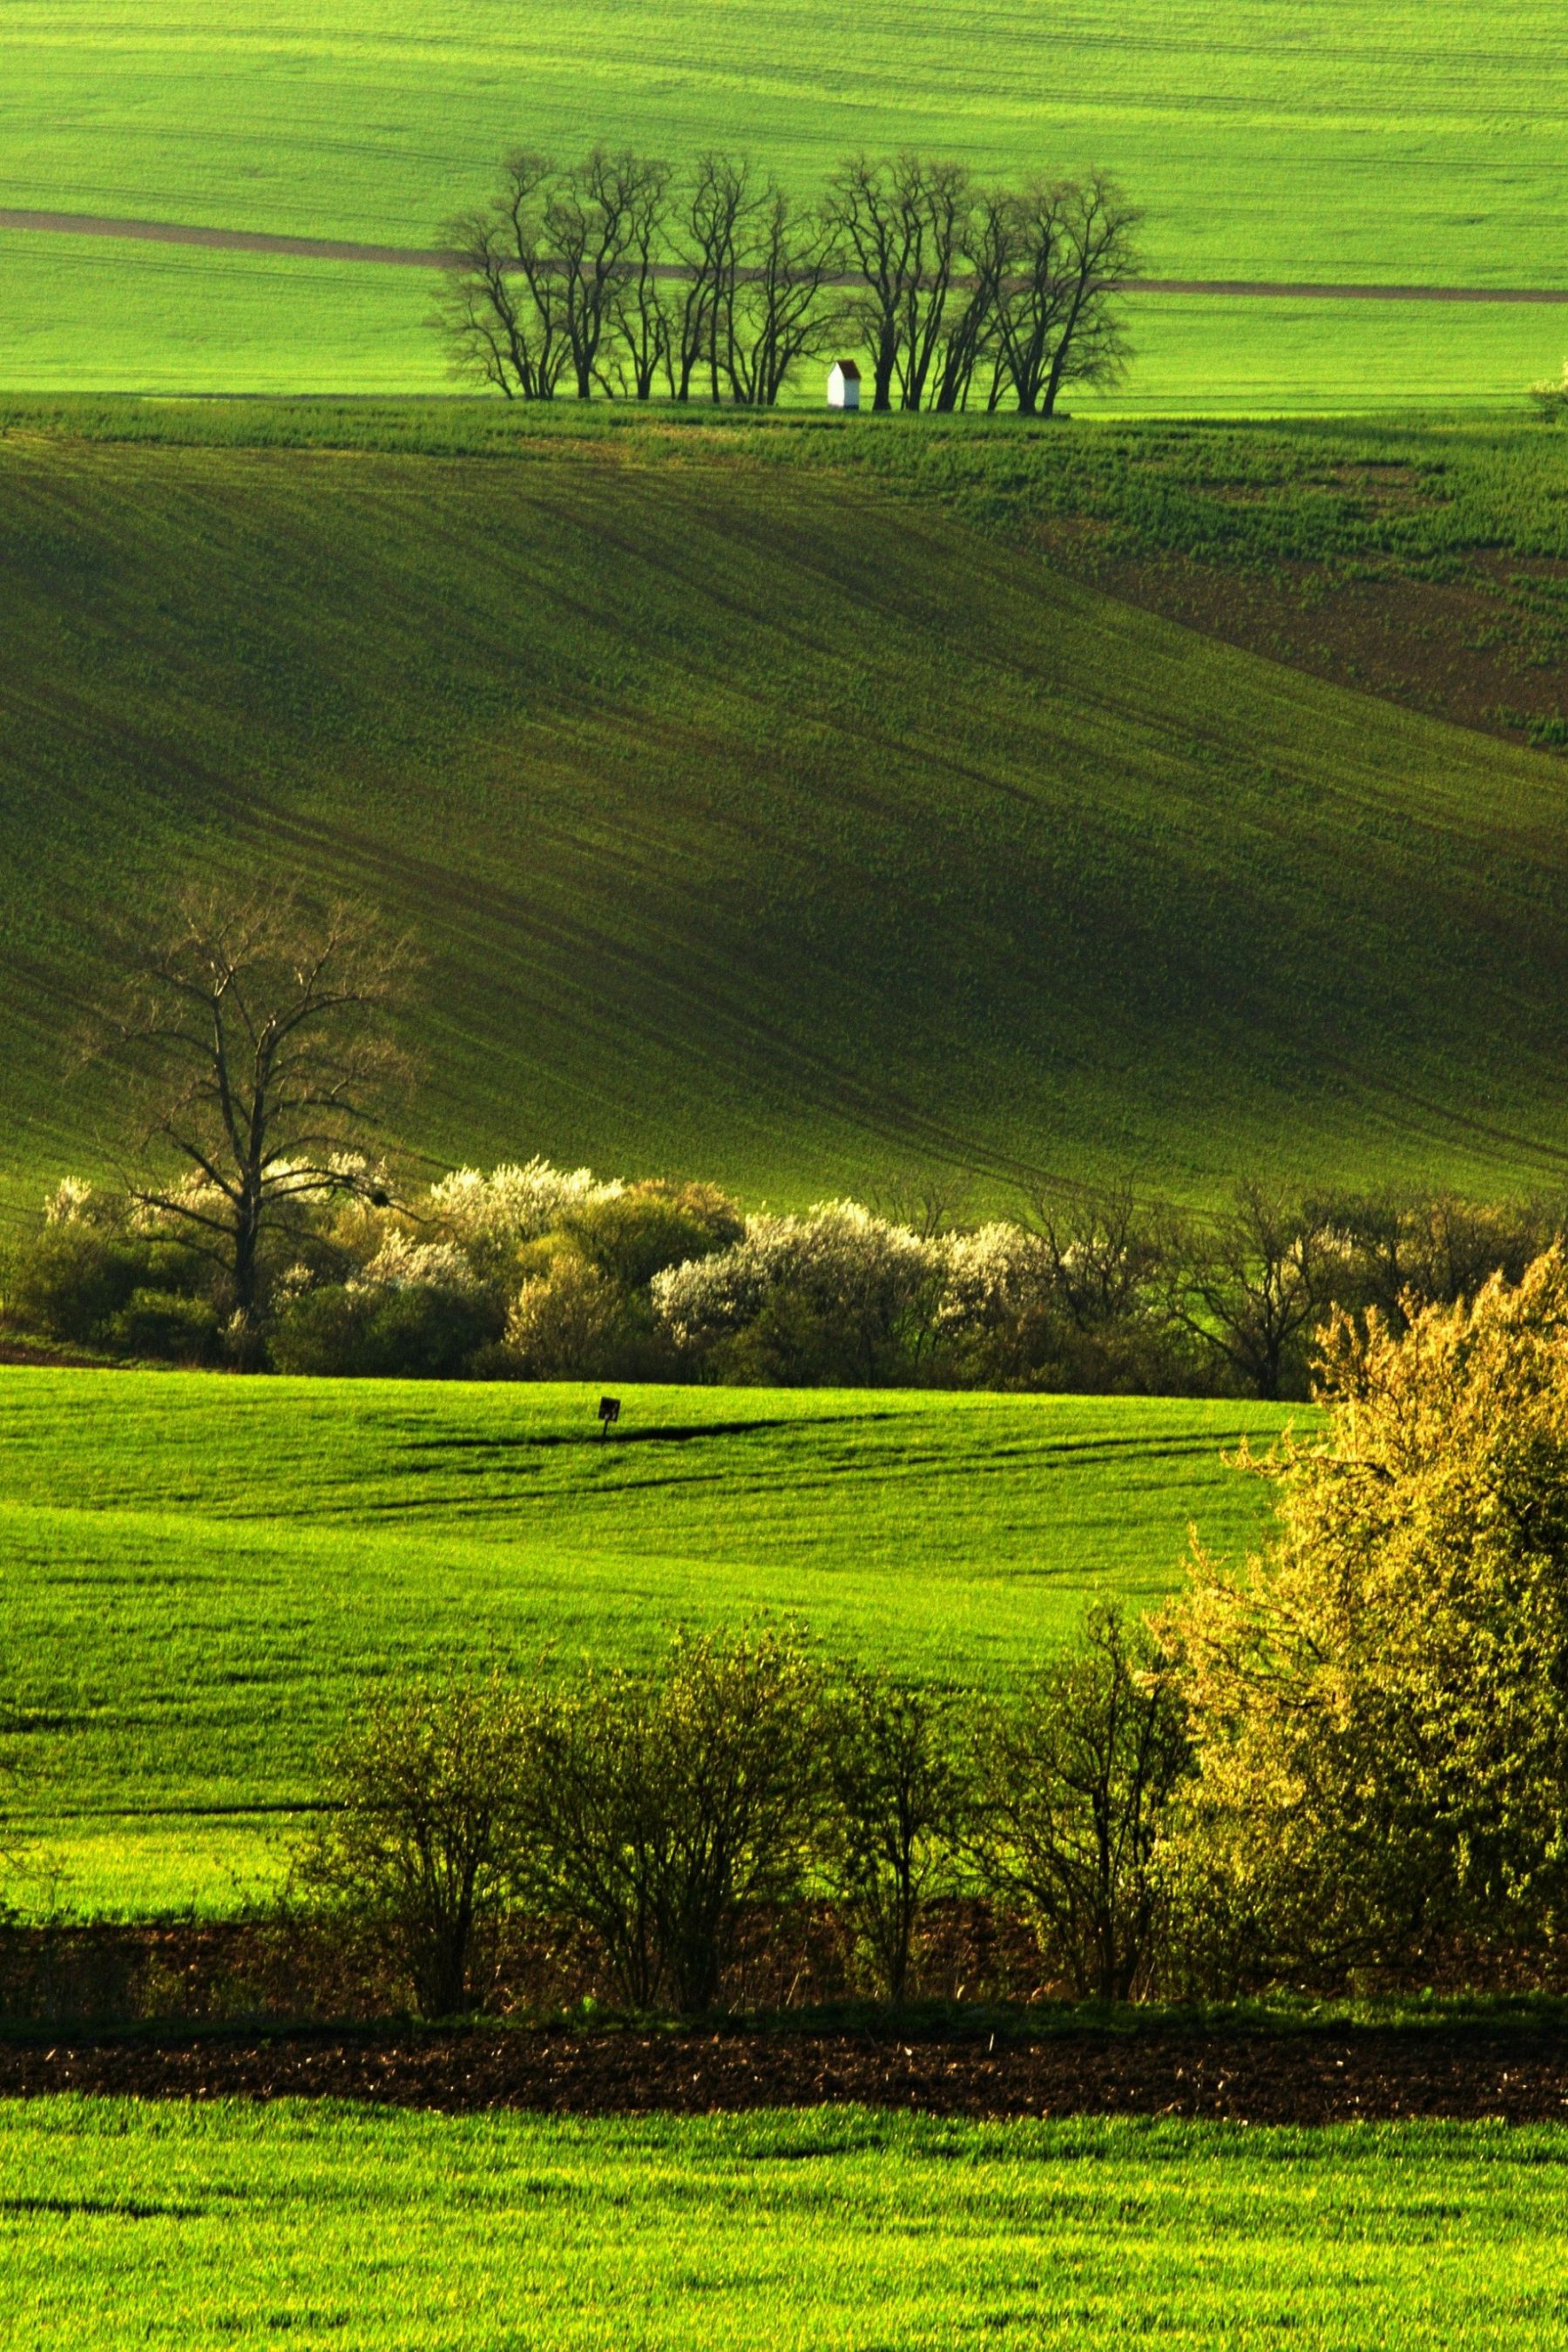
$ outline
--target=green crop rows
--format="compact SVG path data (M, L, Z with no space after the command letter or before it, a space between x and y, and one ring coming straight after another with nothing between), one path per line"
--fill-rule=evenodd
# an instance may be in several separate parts
M253 873L258 856L362 892L419 927L435 960L414 1030L426 1061L405 1140L441 1159L586 1158L608 1171L700 1174L782 1203L883 1185L934 1166L972 1179L976 1204L1087 1173L1211 1199L1252 1166L1303 1181L1521 1188L1552 1180L1565 1142L1568 1013L1552 982L1568 883L1561 763L1295 675L1063 579L1030 541L1037 521L1074 509L1152 544L1206 526L1266 566L1313 538L1348 562L1457 566L1510 541L1531 559L1563 543L1562 457L1550 434L1394 438L1415 490L1377 488L1387 437L1190 436L1034 436L897 425L855 439L814 426L528 432L490 408L353 414L127 409L63 421L15 411L0 448L0 550L9 597L0 661L7 861L0 880L0 1165L9 1217L114 1130L115 1111L79 1074L61 1085L61 1045L99 982L110 911L144 910L172 874Z
M913 144L960 154L982 171L1074 167L1092 157L1119 170L1149 210L1149 260L1160 277L1560 286L1566 205L1559 161L1568 86L1558 13L1546 0L1517 0L1503 16L1479 0L1447 0L1439 12L1402 0L1267 0L1263 6L1085 0L1042 14L967 0L938 9L875 5L846 16L822 0L672 0L653 17L631 0L477 0L415 9L411 0L358 0L325 19L303 0L177 0L153 15L132 0L10 0L0 32L0 204L418 245L482 188L497 156L510 145L633 142L682 158L717 142L743 146L803 186L850 147ZM132 388L405 390L439 383L440 360L422 326L429 293L415 273L308 263L16 237L0 239L0 383ZM1158 407L1354 407L1392 399L1510 396L1559 357L1553 314L1207 304L1142 306L1131 400Z
M834 1654L870 1656L922 1675L1005 1683L1074 1633L1086 1595L1110 1591L1144 1607L1180 1579L1190 1521L1221 1551L1254 1538L1268 1497L1220 1460L1244 1432L1264 1445L1289 1417L1281 1408L1135 1401L661 1389L627 1391L616 1440L598 1437L595 1390L558 1387L219 1381L201 1376L58 1373L0 1370L0 1552L7 1593L8 1703L19 1709L24 1814L43 1844L26 1888L35 1905L58 1866L66 1899L93 1912L229 1904L276 1866L268 1820L310 1796L319 1752L365 1680L479 1658L647 1658L674 1623L711 1624L760 1610L803 1620Z
M964 2125L847 2110L590 2123L503 2114L465 2118L312 2105L188 2106L60 2099L0 2108L0 2275L9 2342L32 2352L105 2352L131 2342L186 2351L289 2344L596 2352L607 2343L672 2352L961 2352L983 2346L1081 2347L1152 2337L1173 2347L1468 2347L1535 2352L1568 2342L1563 2214L1568 2137L1562 2129L1424 2124L1306 2131L1133 2121Z

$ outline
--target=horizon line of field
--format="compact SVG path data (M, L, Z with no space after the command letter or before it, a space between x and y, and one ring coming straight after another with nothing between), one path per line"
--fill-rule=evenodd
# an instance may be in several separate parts
M211 249L381 266L439 268L460 257L440 248L410 247L127 217L0 206L0 231L72 235L189 246ZM1116 290L1126 294L1206 298L1557 305L1568 304L1568 289L1447 287L1425 285L1251 279L1165 279L1143 277L1112 282ZM673 278L684 275L677 265L660 265L654 274Z

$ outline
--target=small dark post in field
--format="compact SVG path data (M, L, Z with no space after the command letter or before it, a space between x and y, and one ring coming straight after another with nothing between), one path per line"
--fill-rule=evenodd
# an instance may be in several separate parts
M611 1425L618 1422L621 1411L621 1400L606 1395L601 1397L598 1411L602 1439L607 1439Z

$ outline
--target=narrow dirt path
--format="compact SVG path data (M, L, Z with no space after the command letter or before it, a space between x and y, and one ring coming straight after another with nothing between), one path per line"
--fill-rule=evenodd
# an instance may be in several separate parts
M6 229L139 240L209 248L349 262L435 268L446 258L439 250L406 247L63 212L0 208L0 230Z
M126 239L235 251L382 266L437 268L448 257L439 250L58 211L0 208L0 229ZM1417 285L1238 279L1216 280L1142 278L1125 289L1147 295L1297 300L1323 299L1394 302L1568 305L1568 289L1461 288Z

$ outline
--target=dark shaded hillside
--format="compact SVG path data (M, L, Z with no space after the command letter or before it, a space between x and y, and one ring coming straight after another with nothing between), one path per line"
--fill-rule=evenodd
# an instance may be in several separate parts
M984 1190L1134 1167L1147 1181L1202 1193L1258 1161L1300 1175L1523 1184L1548 1181L1568 1139L1563 974L1568 844L1562 765L1295 675L1073 583L927 506L895 503L871 481L752 463L740 451L645 468L627 437L556 443L511 462L340 452L100 445L16 436L0 443L0 781L7 863L0 888L0 1164L31 1181L89 1150L85 1095L58 1086L59 1052L108 915L148 902L168 873L283 861L365 890L417 922L434 951L415 1139L437 1157L585 1156L607 1166L692 1168L777 1200L879 1183L934 1164L973 1171Z

